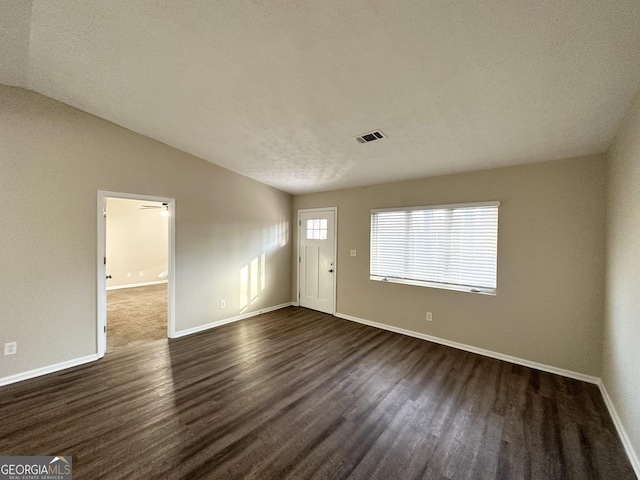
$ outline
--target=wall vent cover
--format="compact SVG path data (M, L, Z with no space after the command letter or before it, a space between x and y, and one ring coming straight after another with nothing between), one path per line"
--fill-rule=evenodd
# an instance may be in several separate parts
M361 143L367 143L380 139L386 138L386 136L380 130L376 130L376 131L369 132L356 137L355 137L358 142Z

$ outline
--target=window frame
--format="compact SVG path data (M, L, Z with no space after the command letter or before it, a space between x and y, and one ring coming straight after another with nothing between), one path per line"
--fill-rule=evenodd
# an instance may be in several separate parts
M481 202L419 206L400 207L373 209L370 212L370 251L369 268L370 280L442 289L496 296L497 292L498 258L498 234L500 201L487 201ZM496 207L495 274L495 288L489 288L484 286L470 285L465 285L454 283L439 282L434 280L412 279L372 274L374 251L374 230L373 226L374 222L374 215L378 213L389 212L405 212L433 210L448 210L470 208L476 208L479 207ZM407 247L408 242L403 246Z
M315 218L313 219L307 219L305 227L305 232L306 240L327 240L328 236L328 222L326 218ZM309 226L310 221L313 225Z

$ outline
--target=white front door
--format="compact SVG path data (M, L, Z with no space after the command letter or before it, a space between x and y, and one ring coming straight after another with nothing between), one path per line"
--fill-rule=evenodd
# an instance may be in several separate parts
M336 248L335 224L336 218L336 209L318 210L299 210L299 302L300 306L331 314L335 314Z

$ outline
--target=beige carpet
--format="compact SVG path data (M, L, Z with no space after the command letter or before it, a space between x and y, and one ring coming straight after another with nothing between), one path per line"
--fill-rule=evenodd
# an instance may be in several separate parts
M108 351L128 345L137 344L160 339L167 338L167 284L107 291L107 335Z

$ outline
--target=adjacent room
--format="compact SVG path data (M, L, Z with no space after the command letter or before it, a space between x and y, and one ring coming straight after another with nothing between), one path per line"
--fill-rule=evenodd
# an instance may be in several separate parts
M104 212L106 225L105 232L105 260L107 300L107 351L141 342L145 342L167 338L167 296L169 261L169 238L168 207L167 203L123 198L106 198Z
M640 3L636 0L497 1L488 2L413 0L152 2L148 1L0 0L0 347L0 468L22 457L44 456L65 464L77 478L248 479L636 479L640 477L640 295Z

